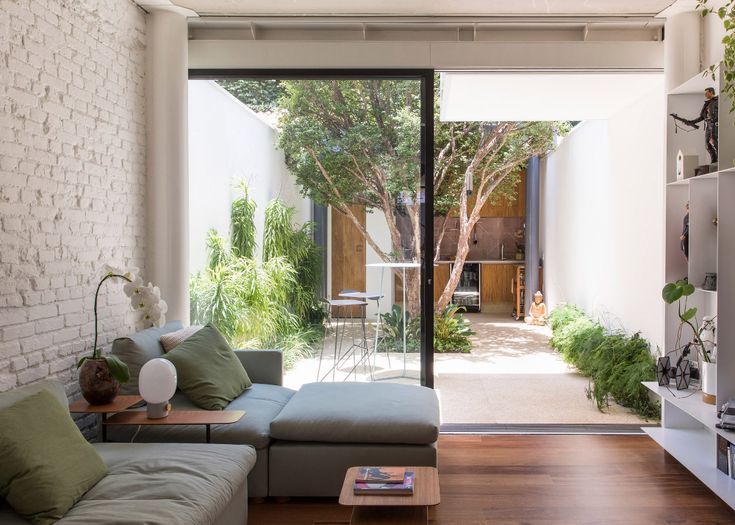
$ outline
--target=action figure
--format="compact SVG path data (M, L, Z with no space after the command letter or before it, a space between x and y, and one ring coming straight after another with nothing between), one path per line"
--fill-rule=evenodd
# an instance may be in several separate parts
M680 236L681 249L684 254L686 259L688 260L689 246L689 205L688 201L685 205L685 215L683 219L682 232Z
M698 118L691 120L683 118L673 113L670 115L676 120L684 123L696 129L699 129L698 123L704 121L705 125L705 144L713 164L718 162L718 98L713 87L709 87L704 90L705 101Z

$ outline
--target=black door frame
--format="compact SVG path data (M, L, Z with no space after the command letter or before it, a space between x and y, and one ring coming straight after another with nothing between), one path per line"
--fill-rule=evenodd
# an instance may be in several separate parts
M434 153L434 69L250 69L189 69L189 79L236 79L240 78L293 80L306 79L312 80L327 79L360 79L421 80L421 159L420 182L423 198L421 205L420 216L422 238L421 265L421 314L420 381L423 386L434 388L433 320L434 316L433 279L434 240L433 235L433 205L434 189L433 185Z

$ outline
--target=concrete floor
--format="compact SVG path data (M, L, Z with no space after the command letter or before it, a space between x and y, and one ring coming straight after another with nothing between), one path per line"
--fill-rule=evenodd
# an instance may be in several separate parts
M549 346L550 331L549 327L533 327L513 320L510 316L495 314L466 314L476 332L471 354L435 354L435 385L440 399L443 423L490 424L642 424L644 420L614 403L604 414L585 395L590 381L560 359L560 355ZM374 357L373 379L415 384L419 383L419 353L406 353L406 372L403 371L403 353L392 352L389 359L383 352ZM353 372L353 367L360 355L350 356L332 373L326 374L333 362L334 336L326 338L320 376L339 381L347 380L371 381L368 367L359 365ZM316 381L320 355L316 356L302 360L285 374L285 387L298 388L305 383ZM347 347L351 341L349 327L343 343ZM368 326L368 338L373 333L372 326Z

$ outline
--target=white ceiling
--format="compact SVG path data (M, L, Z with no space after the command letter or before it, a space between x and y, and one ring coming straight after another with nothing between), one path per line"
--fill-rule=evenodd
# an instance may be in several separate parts
M562 120L580 121L590 119L606 119L647 93L655 89L662 90L662 75L658 73L608 73L518 72L479 73L467 72L445 72L441 74L440 95L440 118L444 121L505 121Z
M169 0L175 5L192 10L201 15L336 15L434 16L604 16L655 15L673 4L674 0L403 0ZM140 5L155 3L161 0L137 0Z

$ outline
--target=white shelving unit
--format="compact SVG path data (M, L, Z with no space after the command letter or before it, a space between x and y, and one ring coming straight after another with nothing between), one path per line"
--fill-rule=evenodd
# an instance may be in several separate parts
M676 180L676 155L680 149L685 155L698 155L700 166L709 163L702 129L688 133L676 130L670 116L667 125L665 277L667 282L687 278L696 288L687 305L697 307L697 321L701 324L704 315L717 315L717 403L722 403L735 396L735 167L735 120L729 112L730 101L720 95L719 112L719 171L682 180ZM716 406L704 403L701 392L695 390L677 391L673 385L667 389L652 382L643 384L662 399L662 427L645 427L644 431L726 502L735 509L735 482L716 468L717 434L735 444L735 433L717 429ZM719 95L721 82L700 74L669 92L667 99L667 114L676 113L688 118L697 115L704 101L703 90L713 85ZM665 317L665 349L667 353L676 348L677 334L680 324L677 313L677 305L668 305ZM689 206L689 259L683 255L680 239L687 202ZM717 291L702 289L706 273L717 273ZM684 328L681 337L682 343L691 340L691 330ZM670 353L672 363L678 359L678 354Z

